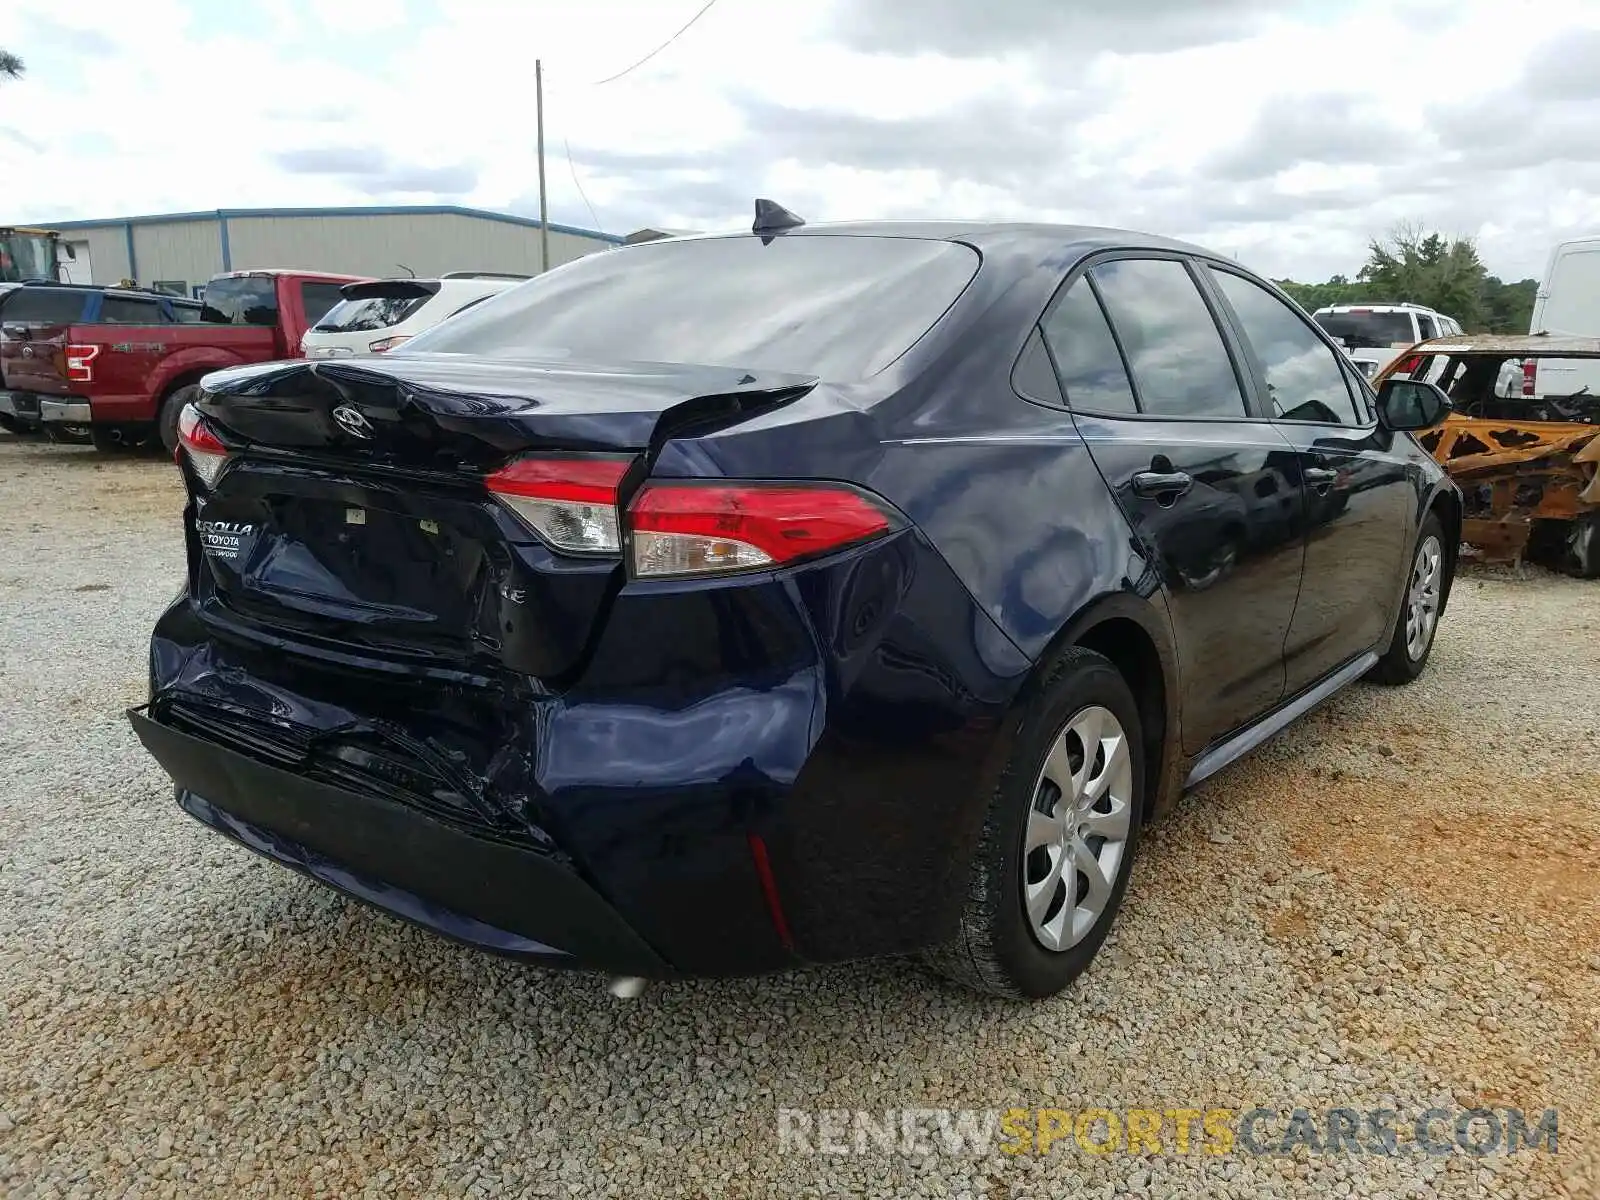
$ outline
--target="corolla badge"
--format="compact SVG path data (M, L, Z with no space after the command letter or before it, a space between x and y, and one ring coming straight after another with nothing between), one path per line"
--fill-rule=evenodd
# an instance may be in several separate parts
M369 440L373 437L373 428L365 416L358 410L348 405L339 405L332 410L331 415L334 421L349 435L358 439Z

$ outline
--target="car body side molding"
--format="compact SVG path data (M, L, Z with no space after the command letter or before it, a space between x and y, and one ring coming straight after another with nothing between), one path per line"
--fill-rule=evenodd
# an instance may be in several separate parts
M1378 653L1367 651L1348 662L1290 700L1266 714L1262 718L1204 752L1195 760L1184 785L1186 792L1245 755L1365 674L1378 662Z

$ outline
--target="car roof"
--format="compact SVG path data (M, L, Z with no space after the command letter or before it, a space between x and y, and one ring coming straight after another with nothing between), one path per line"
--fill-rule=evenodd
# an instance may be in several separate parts
M1462 336L1447 336L1420 343L1412 351L1432 354L1495 355L1530 357L1600 357L1600 338L1590 337L1555 336L1544 334L1473 334Z
M710 240L739 236L792 237L825 236L893 237L962 242L983 250L988 245L1036 243L1041 250L1080 249L1084 251L1115 246L1173 251L1225 260L1227 256L1200 246L1159 235L1113 227L1025 222L939 220L877 220L869 221L816 223L758 235L747 229L713 231L638 243L637 248L647 248L667 240L676 243ZM614 250L634 250L636 246L617 246Z
M1439 316L1445 315L1437 310L1418 304L1407 302L1381 302L1363 303L1356 303L1324 306L1316 311L1320 313L1379 312L1415 312Z

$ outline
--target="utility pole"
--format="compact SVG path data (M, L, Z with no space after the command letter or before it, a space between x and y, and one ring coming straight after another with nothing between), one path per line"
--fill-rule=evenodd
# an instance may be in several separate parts
M536 58L536 106L538 171L540 222L540 253L541 273L549 270L548 219L546 192L542 76L542 61Z

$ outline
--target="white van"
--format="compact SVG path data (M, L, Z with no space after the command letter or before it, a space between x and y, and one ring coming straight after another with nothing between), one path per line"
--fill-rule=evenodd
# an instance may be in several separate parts
M1534 305L1530 334L1547 333L1553 337L1567 336L1600 337L1600 235L1558 243L1551 255ZM1600 395L1600 360L1541 359L1528 361L1533 369L1525 373L1524 394L1540 396Z
M527 280L528 276L482 272L450 272L433 279L402 278L366 281L343 286L339 291L343 299L319 319L301 338L301 354L312 359L383 353L461 311Z

